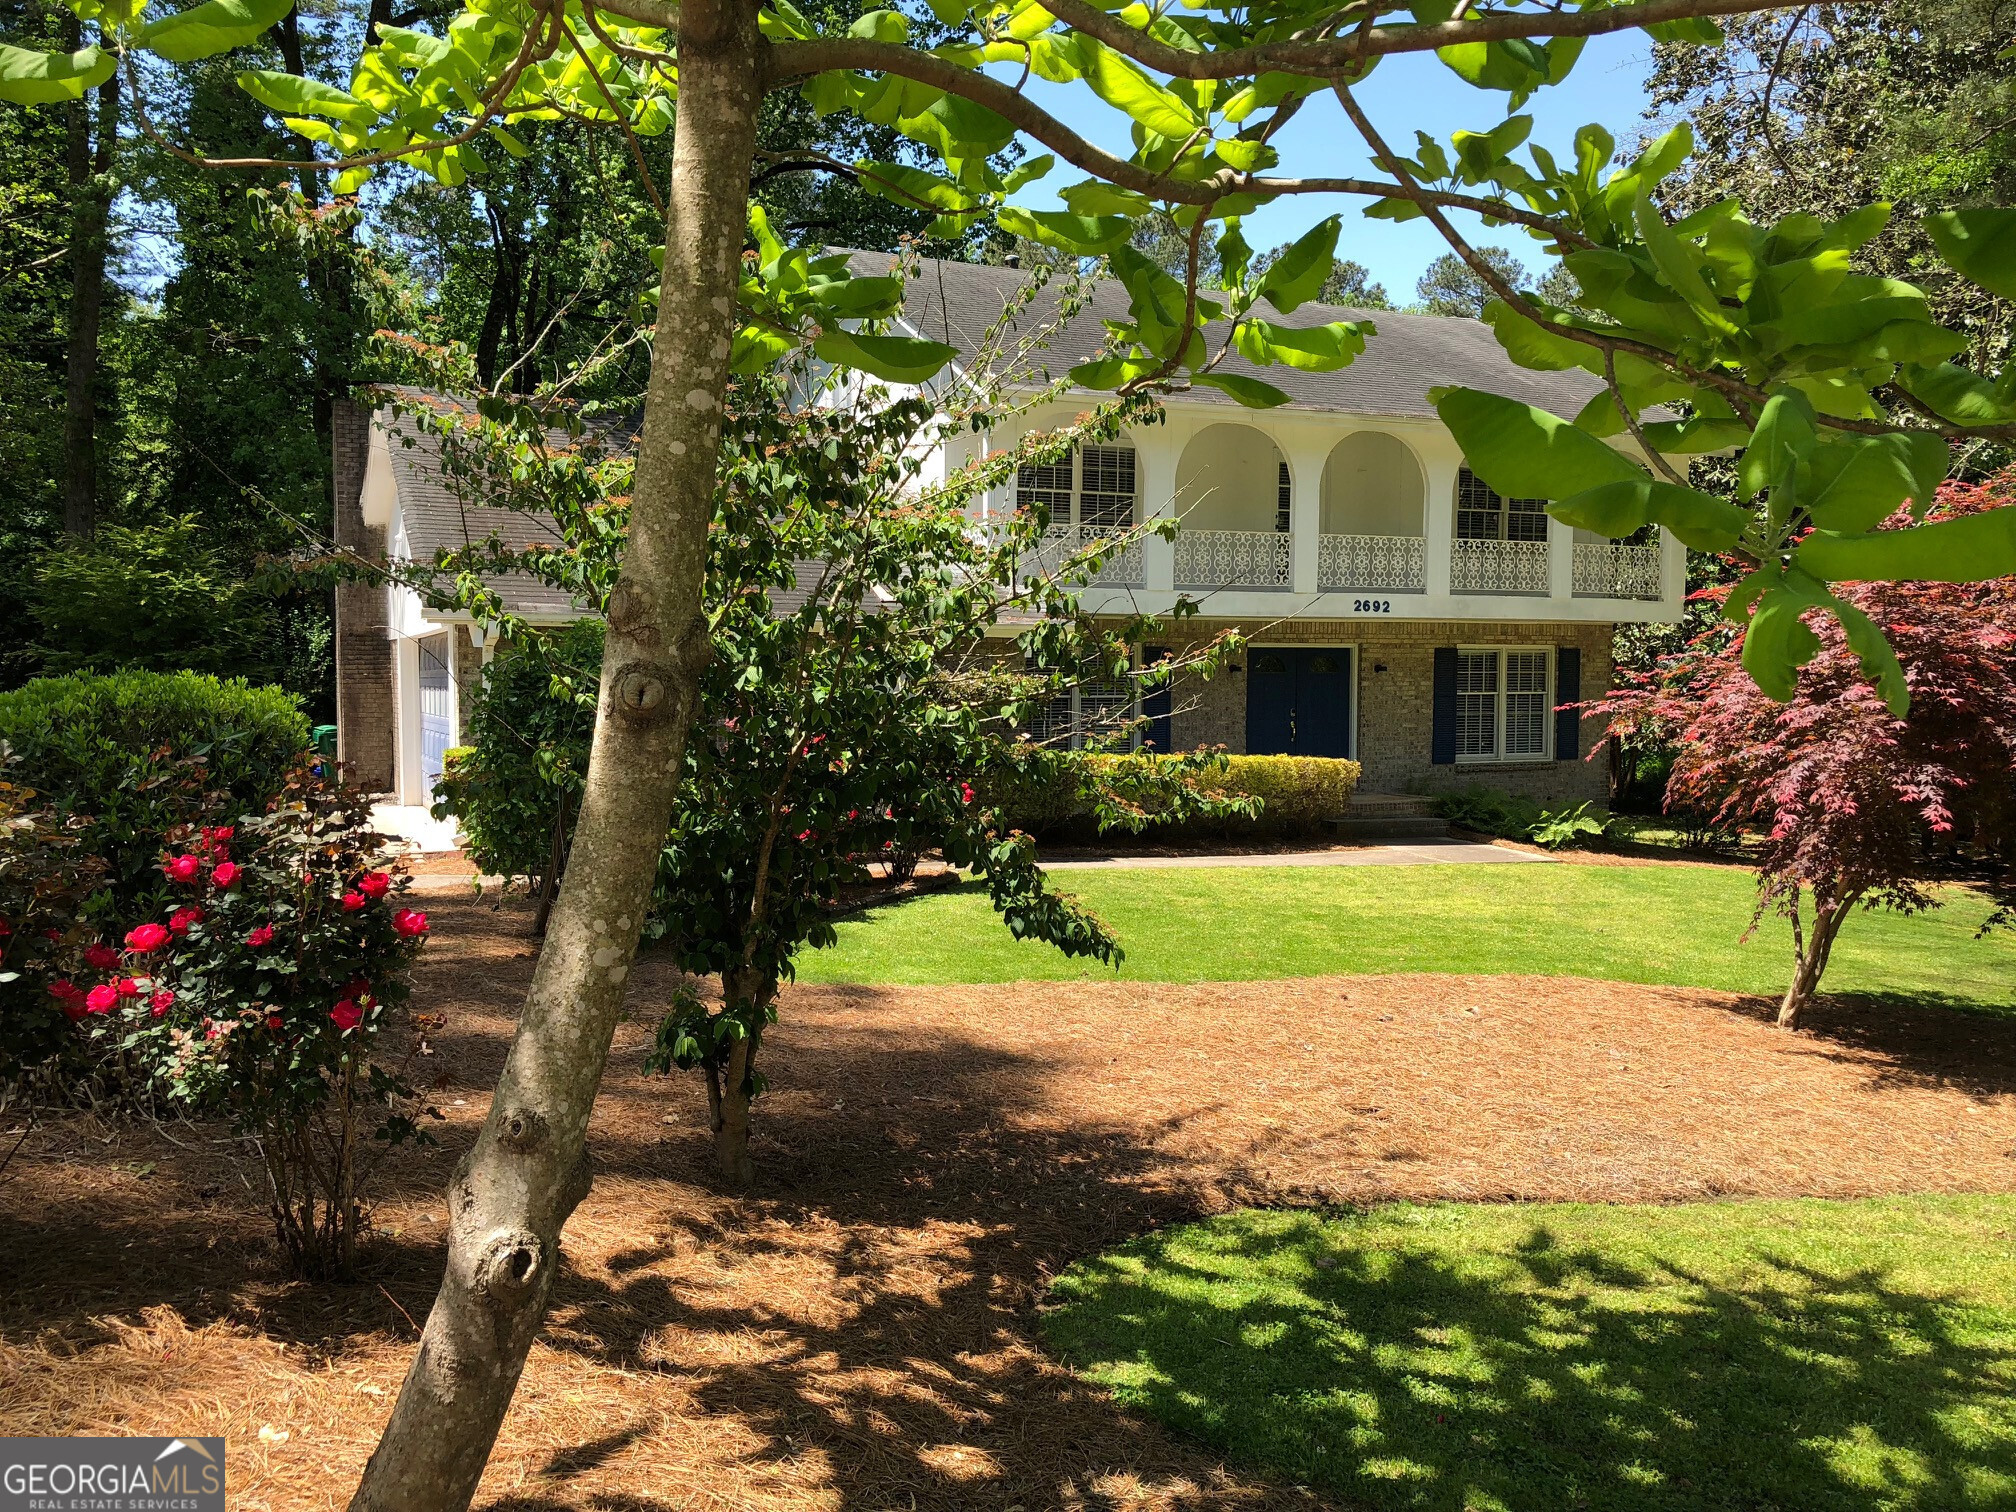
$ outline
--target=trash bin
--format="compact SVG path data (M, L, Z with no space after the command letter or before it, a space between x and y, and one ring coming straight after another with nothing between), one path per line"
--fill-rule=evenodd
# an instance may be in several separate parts
M337 754L337 727L332 724L314 725L311 734L313 747L318 755L325 760L333 761Z

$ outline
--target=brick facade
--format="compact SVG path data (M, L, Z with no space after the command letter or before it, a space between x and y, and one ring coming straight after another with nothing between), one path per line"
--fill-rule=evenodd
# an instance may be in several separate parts
M345 583L335 590L336 694L339 760L347 765L350 779L368 792L388 792L396 786L396 683L393 642L389 635L389 596L385 588ZM362 495L370 445L371 410L353 401L338 398L332 408L334 534L337 545L377 563L386 560L385 529L364 524Z
M1608 688L1612 675L1612 626L1607 624L1301 620L1258 624L1194 622L1184 628L1201 640L1225 629L1237 629L1256 644L1352 646L1356 651L1357 727L1356 756L1363 766L1361 790L1375 792L1441 792L1477 783L1545 801L1603 800L1607 791L1607 766L1601 759L1437 765L1431 761L1433 654L1437 647L1474 646L1578 647L1581 653L1581 697L1590 700ZM1250 647L1213 679L1183 678L1173 688L1173 737L1178 750L1217 744L1237 754L1245 749L1245 666ZM1594 725L1582 725L1580 755L1587 755L1599 741Z

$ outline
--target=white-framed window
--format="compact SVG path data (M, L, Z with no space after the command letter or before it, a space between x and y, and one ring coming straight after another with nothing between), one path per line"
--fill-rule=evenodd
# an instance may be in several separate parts
M1554 654L1550 648L1459 648L1457 655L1457 758L1460 763L1546 760L1551 757L1553 717L1552 674Z
M1548 517L1543 499L1507 499L1494 491L1464 465L1458 472L1455 537L1462 540L1543 541L1548 540Z
M1125 748L1137 749L1141 738L1138 678L1131 673L1116 679L1084 679L1048 701L1030 720L1031 739L1079 750L1089 744L1109 748L1111 740L1123 730L1129 731Z
M1126 529L1134 525L1139 488L1136 451L1131 445L1087 445L1075 449L1071 457L1060 462L1026 464L1017 469L1016 504L1018 510L1040 504L1048 509L1051 527L1077 526L1114 530Z

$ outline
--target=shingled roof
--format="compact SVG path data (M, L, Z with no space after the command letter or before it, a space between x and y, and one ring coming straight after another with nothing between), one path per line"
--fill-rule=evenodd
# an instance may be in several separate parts
M1474 319L1363 310L1311 303L1284 317L1268 309L1268 318L1298 329L1344 320L1372 319L1378 328L1362 355L1340 371L1316 374L1279 365L1260 369L1235 353L1221 366L1224 371L1260 379L1286 391L1299 408L1372 417L1434 418L1427 392L1441 385L1477 386L1571 419L1601 387L1600 380L1585 371L1536 372L1513 365L1486 324ZM972 352L1030 278L1024 269L925 259L909 286L902 320L918 334ZM1102 320L1125 320L1129 298L1118 280L1097 280L1086 305L1070 322L1051 332L1036 359L1053 377L1097 355L1108 338ZM1054 278L1016 319L1017 334L1028 338L1056 324L1060 290ZM851 251L849 268L858 275L888 273L893 260L888 253ZM1196 388L1186 398L1238 409L1237 401L1215 389Z

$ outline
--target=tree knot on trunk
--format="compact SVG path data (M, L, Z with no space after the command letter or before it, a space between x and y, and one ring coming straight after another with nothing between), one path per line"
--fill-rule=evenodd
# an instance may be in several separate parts
M484 1243L477 1259L471 1279L471 1291L513 1305L533 1291L543 1278L545 1246L538 1235L523 1229L495 1231Z
M649 716L666 702L668 683L663 670L648 663L634 662L619 669L612 684L615 707L630 716Z
M548 1135L549 1125L544 1115L531 1108L514 1108L501 1114L496 1121L496 1130L502 1144L518 1153L528 1151L545 1144Z

